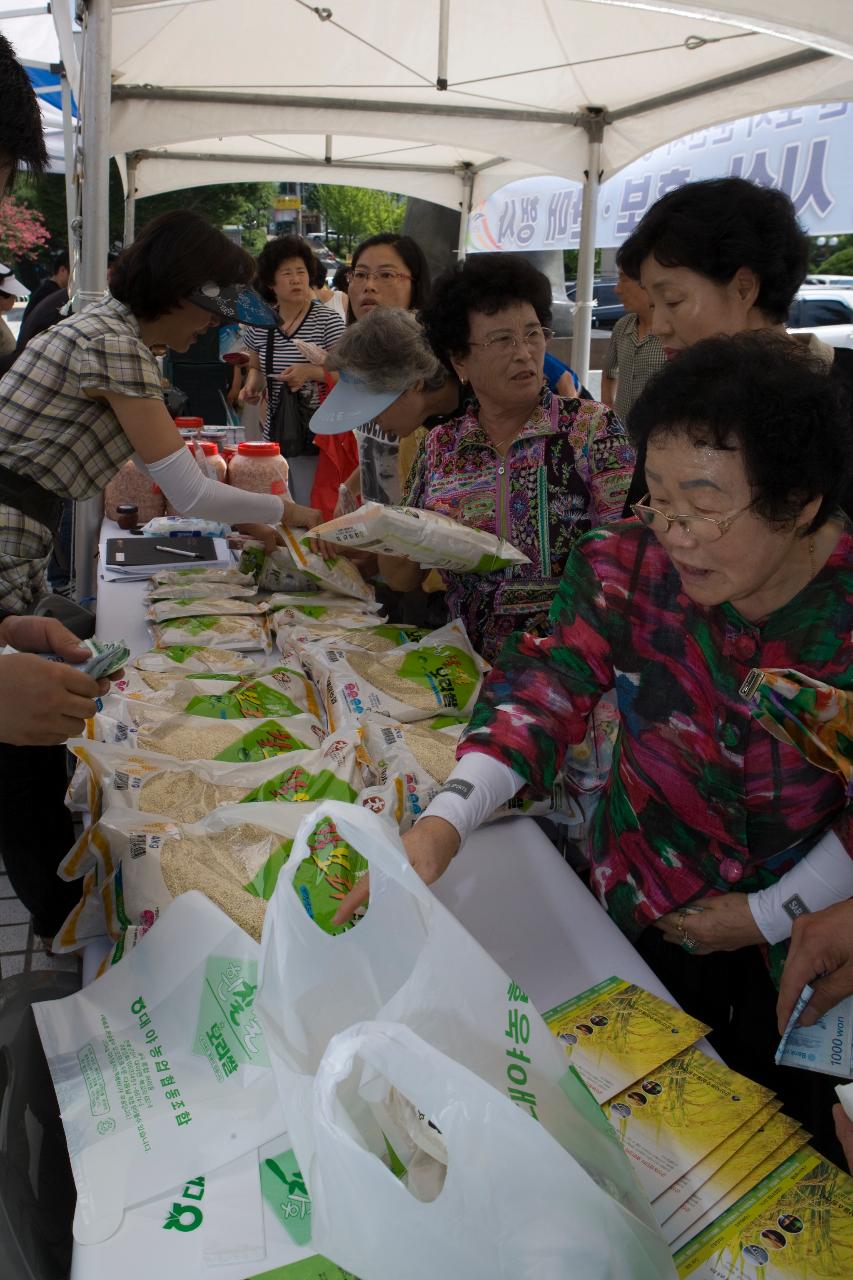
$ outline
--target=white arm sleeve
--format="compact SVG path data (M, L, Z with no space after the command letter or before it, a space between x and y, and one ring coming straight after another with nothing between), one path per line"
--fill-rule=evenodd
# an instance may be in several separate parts
M748 902L755 922L768 943L774 943L790 937L794 920L800 915L820 910L837 902L853 897L853 860L834 832L830 830L824 836L797 865L787 872L772 886L748 895Z
M188 449L183 447L174 453L153 463L145 463L135 454L133 459L137 466L158 485L174 508L184 515L218 520L226 524L245 523L259 523L276 524L282 521L284 510L283 499L273 494L261 494L238 489L205 476Z
M458 831L462 844L474 830L491 816L497 808L506 803L525 784L525 780L510 767L482 752L469 752L458 762L441 790L422 816L441 817Z

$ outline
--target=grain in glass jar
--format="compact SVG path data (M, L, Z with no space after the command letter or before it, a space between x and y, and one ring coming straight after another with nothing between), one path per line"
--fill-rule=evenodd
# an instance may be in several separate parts
M281 455L279 445L271 442L240 442L236 454L231 460L228 467L229 481L233 486L254 492L269 493L284 497L288 495L289 489L288 481L289 473L288 463Z

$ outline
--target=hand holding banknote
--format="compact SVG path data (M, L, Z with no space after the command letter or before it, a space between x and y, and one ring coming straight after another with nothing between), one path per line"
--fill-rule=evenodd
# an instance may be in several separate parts
M783 1031L801 991L807 983L813 987L814 994L798 1020L801 1026L813 1026L821 1016L853 992L853 899L799 918L793 924L791 944L782 979L777 1007L779 1030Z

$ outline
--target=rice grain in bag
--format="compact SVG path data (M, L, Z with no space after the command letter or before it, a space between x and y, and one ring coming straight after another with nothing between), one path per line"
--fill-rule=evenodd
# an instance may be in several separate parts
M102 742L123 743L129 748L158 752L180 760L221 760L240 762L263 759L294 750L303 750L322 741L326 731L316 719L307 715L260 721L243 719L223 720L174 712L169 708L108 695L104 700L104 709L89 722L92 737Z
M309 536L353 549L407 558L425 568L445 569L453 572L486 574L515 565L529 563L529 558L505 540L485 531L467 526L449 516L413 507L396 507L374 502L365 502L357 510L316 527Z
M439 713L467 720L476 700L487 665L473 651L463 625L457 619L418 642L400 646L384 653L328 648L305 649L303 657L325 704L330 731L343 724L357 723L364 712L375 712L402 723L430 719Z
M152 602L147 605L145 615L149 621L162 622L174 619L184 619L210 615L222 617L259 615L262 611L254 600L234 598L208 597L179 597Z
M164 1194L260 1146L284 1127L262 1028L254 1013L259 951L257 944L199 892L181 896L122 962L80 992L65 998L32 1006L59 1102L77 1193L74 1234L79 1243L92 1244L108 1238L120 1227L125 1208Z
M199 821L223 804L264 800L312 801L328 795L350 801L372 776L360 733L330 737L312 749L249 763L228 763L216 761L182 762L157 753L141 751L129 752L121 746L78 739L70 741L69 748L88 772L100 799L91 804L91 812L97 817L103 809L120 807L141 810L183 822ZM76 858L69 854L59 871L67 878L76 878L89 863L82 858L88 838L84 832Z
M376 597L373 588L365 582L355 565L342 557L325 558L306 545L312 536L307 530L293 530L283 526L282 530L287 549L297 569L318 586L358 600L374 602Z
M267 623L264 614L227 616L208 615L180 618L172 618L151 625L156 648L168 649L174 646L186 646L213 647L225 649L271 650L271 642Z
M214 586L218 584L236 585L249 587L253 585L252 574L243 572L238 567L198 567L194 568L172 569L158 568L151 575L150 582L155 585L178 586L182 584Z
M150 584L147 593L147 602L153 602L183 599L188 601L209 599L232 600L253 600L257 595L257 589L253 582L249 586L236 583L210 583L199 581L181 583L177 585L162 585L154 583Z
M283 804L272 802L223 807L196 824L181 824L158 821L154 815L124 810L108 810L97 824L101 844L107 844L112 870L102 878L101 893L108 935L116 941L127 929L149 928L176 896L193 889L200 891L254 938L259 940L267 905L300 824L320 801L305 801ZM339 903L365 868L364 860L338 839L333 827L320 826L309 842L311 853L298 872L295 889L312 918L327 930ZM344 802L351 803L357 793L351 791Z
M257 659L248 657L237 651L191 644L187 645L170 645L164 648L155 648L137 657L131 665L140 671L167 675L172 673L185 675L194 672L233 673L242 674L257 669Z

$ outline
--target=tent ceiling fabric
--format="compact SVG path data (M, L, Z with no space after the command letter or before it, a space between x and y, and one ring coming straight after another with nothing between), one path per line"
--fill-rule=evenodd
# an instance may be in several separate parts
M300 0L198 0L113 0L113 77L116 94L112 116L113 150L156 149L186 142L201 152L200 139L283 135L306 138L305 151L316 150L311 134L397 140L407 146L437 144L476 164L475 156L502 157L509 163L578 180L588 159L586 135L571 123L588 106L604 107L610 118L603 138L602 165L606 176L655 147L697 128L772 107L853 97L853 25L849 0L711 0L530 0L523 6L492 0L450 0L447 68L439 68L439 0L392 6L356 0L336 0L326 9ZM658 101L728 77L747 80L672 102ZM750 80L766 66L805 53L814 60ZM163 101L146 95L142 85L172 92ZM446 75L447 90L435 88L441 70ZM656 102L638 113L633 108L652 99Z

